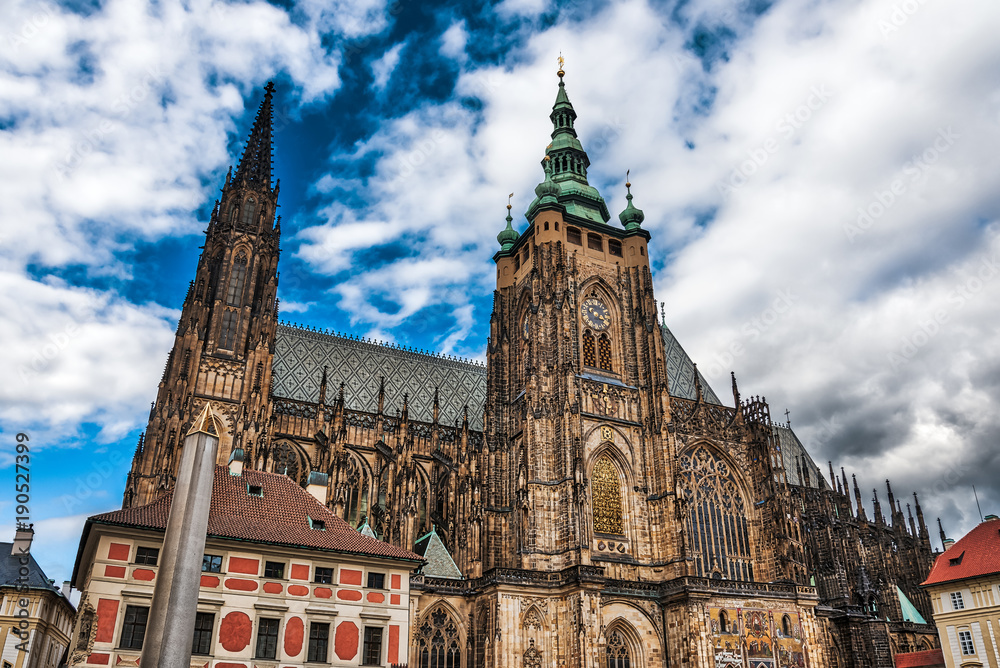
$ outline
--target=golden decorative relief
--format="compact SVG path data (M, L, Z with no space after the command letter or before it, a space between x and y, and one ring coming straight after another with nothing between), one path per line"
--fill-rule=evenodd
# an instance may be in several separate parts
M594 467L592 477L592 513L595 532L609 534L624 535L623 516L623 509L620 479L617 469L609 457L605 455L600 457Z
M601 426L601 437L603 441L613 441L613 431L611 427L607 426Z

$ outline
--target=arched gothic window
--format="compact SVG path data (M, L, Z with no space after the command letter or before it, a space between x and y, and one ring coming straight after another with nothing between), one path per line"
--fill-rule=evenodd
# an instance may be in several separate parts
M247 199L242 212L241 221L241 225L246 226L251 226L252 224L255 211L255 202L252 197Z
M617 535L624 535L623 506L620 478L618 469L607 454L602 454L594 465L592 476L592 512L594 531L598 533Z
M723 610L724 611L720 611L719 618L720 633L729 633L728 626L729 626L727 613Z
M782 617L782 635L785 637L792 637L792 626L790 617L787 614Z
M439 607L426 617L418 629L416 639L418 662L419 668L462 668L458 628L453 619L446 613L444 609Z
M597 361L595 341L592 333L588 330L584 332L583 339L583 362L585 366L597 367Z
M350 487L348 496L345 520L353 527L357 527L361 521L362 517L367 517L368 512L370 483L365 469L352 457L348 463L346 482Z
M606 644L607 668L631 668L631 659L629 647L625 639L620 631L614 630L608 635Z
M281 443L276 447L273 458L273 470L275 473L284 474L296 482L300 482L300 464L298 454L292 446L287 443Z
M691 549L695 558L698 577L710 577L716 574L728 579L748 581L753 580L752 555L748 534L748 508L733 473L726 462L702 445L681 455L680 464L683 493L689 509L687 528Z
M226 304L234 306L238 306L242 303L242 298L247 269L247 257L241 253L234 263L230 277L227 293Z
M607 334L602 334L597 342L598 361L597 366L603 370L612 371L612 364L611 345L610 340Z
M227 309L223 314L221 328L219 343L219 348L227 350L233 350L234 348L238 323L238 318L236 313Z

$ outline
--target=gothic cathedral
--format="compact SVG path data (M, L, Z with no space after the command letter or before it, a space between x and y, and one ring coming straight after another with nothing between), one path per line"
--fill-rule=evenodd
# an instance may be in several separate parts
M616 223L587 174L590 162L575 129L577 116L560 73L542 179L526 213L527 229L518 234L509 211L501 234L486 365L278 322L279 219L275 216L279 187L271 182L272 85L268 85L242 157L221 190L150 417L127 480L124 507L143 505L172 487L183 434L209 400L226 422L218 464L239 456L252 468L283 473L305 486L314 472L328 475L330 507L353 526L423 555L427 564L413 576L409 665L413 668L523 667L658 668L685 666L854 668L892 666L894 654L937 647L929 598L919 587L935 559L917 498L907 520L889 488L887 521L874 491L875 516L867 518L856 481L853 500L846 475L825 477L787 424L773 422L765 399L741 397L734 375L730 406L706 382L657 312L649 263L650 235L630 192Z

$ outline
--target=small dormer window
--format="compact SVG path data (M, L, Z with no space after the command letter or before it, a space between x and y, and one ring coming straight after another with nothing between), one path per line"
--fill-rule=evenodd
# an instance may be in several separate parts
M319 531L325 531L325 523L323 520L319 520L309 517L309 525L311 529Z
M262 486L254 485L248 485L247 488L248 493L250 496L263 497L263 491Z
M964 551L956 557L949 559L949 566L956 566L961 564L964 557L965 551Z

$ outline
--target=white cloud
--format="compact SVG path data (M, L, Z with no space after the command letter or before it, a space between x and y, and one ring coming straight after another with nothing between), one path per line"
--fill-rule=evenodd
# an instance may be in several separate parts
M462 62L466 60L465 48L469 37L466 27L465 21L455 21L441 36L441 42L440 53L444 56Z
M371 67L374 79L373 86L377 91L383 90L386 86L400 59L400 54L406 43L402 41L386 51L382 57L372 63Z
M624 172L631 167L634 194L652 234L658 298L666 301L669 325L707 370L717 365L716 386L734 368L745 391L769 395L776 416L787 406L817 460L833 459L858 472L869 487L888 474L901 490L926 490L925 509L968 527L972 517L962 499L977 476L992 504L1000 503L1000 491L986 479L989 443L1000 434L994 400L1000 367L994 322L999 282L988 282L959 308L954 293L995 253L1000 208L992 178L1000 166L1000 94L993 67L1000 50L988 27L1000 20L1000 7L980 0L924 4L891 32L881 23L893 10L883 2L815 3L790 0L776 4L753 25L708 3L692 3L684 11L709 25L727 25L741 35L708 73L683 47L690 35L663 21L643 1L620 3L586 20L556 25L531 38L512 66L472 69L461 74L457 92L484 100L480 116L450 102L386 123L362 148L383 155L367 186L372 207L355 215L379 222L377 245L406 239L415 255L345 280L339 289L356 320L387 328L429 303L449 304L461 332L459 311L482 286L492 287L493 236L502 227L503 195L514 190L516 210L524 210L542 173L538 165L550 128L547 116L555 90L555 56L560 48L567 59L567 88L579 114L577 128L593 162L590 174L615 215L622 209ZM323 271L344 267L361 240L347 223L349 243L337 241L339 212L309 239L301 254ZM397 274L408 282L394 313L374 307L367 290ZM451 258L466 269L449 278L421 264L424 257ZM346 253L330 266L309 255L325 242ZM922 343L921 329L942 308L949 317ZM771 305L790 290L794 305L772 320ZM889 356L904 351L908 339L917 352L895 369ZM688 111L702 94L714 100L704 116ZM858 235L859 207L870 212ZM971 464L955 472L955 458Z

